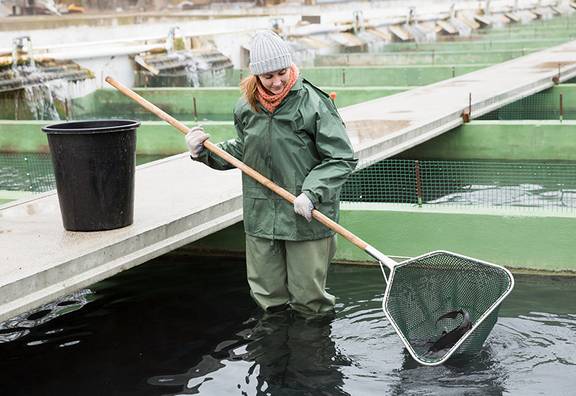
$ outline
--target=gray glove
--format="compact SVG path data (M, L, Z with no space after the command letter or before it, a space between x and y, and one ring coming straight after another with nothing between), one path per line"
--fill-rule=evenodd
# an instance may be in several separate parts
M203 146L204 141L208 139L209 135L205 133L201 126L197 126L192 128L191 128L185 136L186 142L191 155L194 159L198 158L204 149L204 144Z
M312 202L305 193L301 193L294 201L294 211L298 214L306 218L307 221L310 222L312 218L312 210L315 208Z

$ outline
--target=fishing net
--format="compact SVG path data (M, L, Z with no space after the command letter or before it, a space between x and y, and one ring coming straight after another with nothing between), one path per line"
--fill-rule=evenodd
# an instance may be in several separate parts
M412 356L422 364L431 365L439 364L445 361L454 353L473 353L480 349L496 322L499 305L512 289L514 281L510 272L502 267L467 257L444 251L437 251L397 264L388 277L388 285L383 302L383 309Z

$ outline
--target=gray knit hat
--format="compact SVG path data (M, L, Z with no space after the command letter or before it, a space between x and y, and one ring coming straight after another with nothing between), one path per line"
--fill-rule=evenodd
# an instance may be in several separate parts
M292 58L289 47L286 42L273 31L268 30L266 31L258 32L254 37L251 43L250 54L250 70L253 75L259 75L272 72L292 66Z

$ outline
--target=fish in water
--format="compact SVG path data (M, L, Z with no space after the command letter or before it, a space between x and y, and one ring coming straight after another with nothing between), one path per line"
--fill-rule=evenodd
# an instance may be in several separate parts
M470 318L470 314L464 309L458 309L460 310L451 311L439 317L436 322L447 318L454 319L460 314L464 318L461 324L449 332L443 331L441 336L434 342L433 342L428 351L431 352L437 352L441 350L450 348L456 344L473 326L473 324Z

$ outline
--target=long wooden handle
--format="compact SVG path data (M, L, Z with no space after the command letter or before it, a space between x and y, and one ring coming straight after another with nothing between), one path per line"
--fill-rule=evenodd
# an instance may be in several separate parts
M217 146L208 140L204 141L204 147L216 155L220 157L277 194L289 202L293 204L296 197L292 194L259 173ZM160 118L167 122L184 134L188 134L189 128L185 125L133 91L109 76L104 80L149 111L155 114ZM370 245L314 208L312 215L315 219L324 225L342 236L364 251Z

